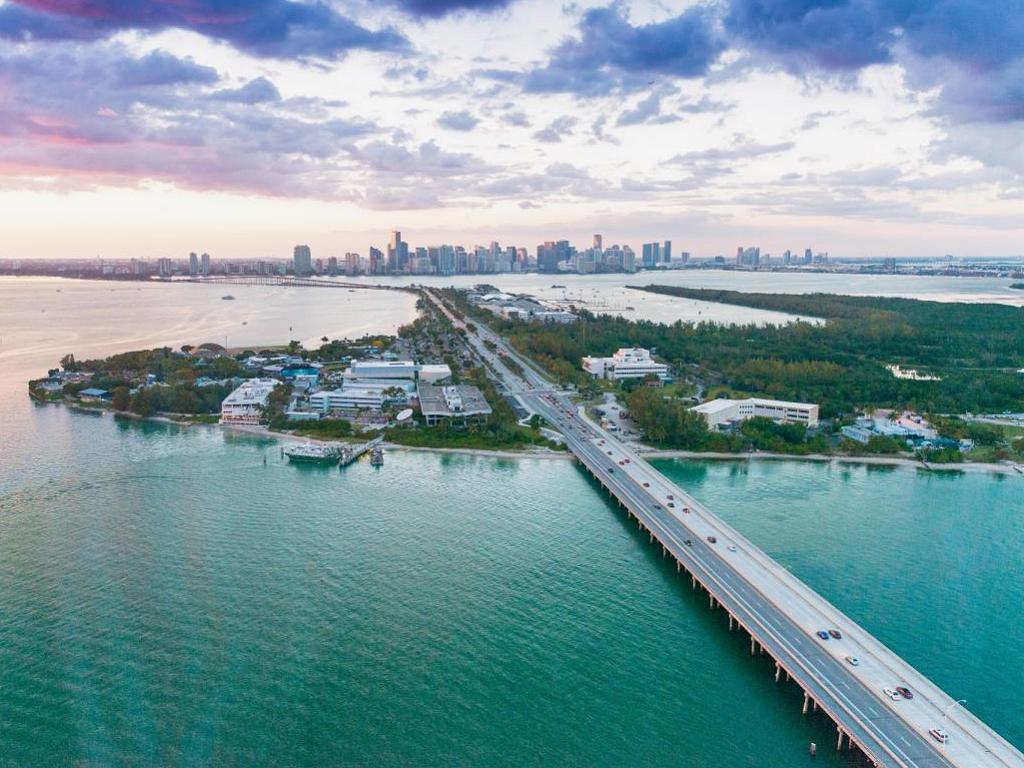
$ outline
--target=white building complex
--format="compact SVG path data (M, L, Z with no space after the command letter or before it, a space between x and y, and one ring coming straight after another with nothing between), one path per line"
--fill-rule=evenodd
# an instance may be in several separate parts
M819 419L819 406L815 404L782 401L759 398L750 398L739 400L721 398L706 402L691 409L705 418L710 428L719 429L755 417L765 417L779 423L802 423L809 427L817 426Z
M493 411L477 387L465 385L434 386L427 384L420 384L418 388L418 397L421 411L428 426L432 426L445 419L461 424L477 421L483 421Z
M349 378L360 379L399 379L420 380L430 383L448 378L451 374L450 368L444 364L420 364L410 361L365 360L361 361L353 361L344 375Z
M271 392L280 382L274 379L256 379L246 380L222 401L220 424L259 424Z
M333 390L323 390L309 395L309 402L311 407L323 413L338 411L380 410L387 404L404 404L416 390L414 382L402 379L386 380L382 379L366 380L354 380L345 380L341 388Z
M649 351L641 348L621 348L610 357L586 357L582 358L583 369L595 377L616 380L620 380L634 378L643 378L651 374L664 381L670 378L670 371L668 366L654 361Z

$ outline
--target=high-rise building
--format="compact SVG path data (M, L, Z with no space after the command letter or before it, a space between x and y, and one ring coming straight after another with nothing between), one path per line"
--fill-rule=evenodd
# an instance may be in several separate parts
M409 251L408 244L402 240L400 231L396 230L391 233L387 248L387 270L390 272L401 273L407 271L409 259Z
M211 262L210 257L208 253L204 252L201 256L201 263L200 270L202 275L207 276L211 275Z
M642 260L642 267L649 269L654 268L662 259L661 255L662 251L661 242L643 243Z
M813 260L812 249L810 248L806 248L804 254L804 264L811 264Z
M327 264L327 274L331 276L336 276L338 273L338 258L333 256L329 258Z
M670 240L665 240L663 244L661 256L661 262L667 263L671 262L672 256L672 244Z
M162 277L169 277L173 274L174 268L172 260L169 258L158 258L158 274Z
M197 255L194 251L189 254L189 276L195 276L199 274L199 260Z
M293 271L296 276L302 276L312 274L313 270L311 252L310 246L305 245L298 245L294 247L293 256Z
M360 258L359 254L351 252L345 253L345 274L348 276L354 276L360 274Z
M599 234L595 234L593 237L593 241L592 246L594 250L600 253L604 251L603 244L603 237Z
M385 274L387 266L384 260L384 253L375 247L370 247L369 252L369 274L376 275Z

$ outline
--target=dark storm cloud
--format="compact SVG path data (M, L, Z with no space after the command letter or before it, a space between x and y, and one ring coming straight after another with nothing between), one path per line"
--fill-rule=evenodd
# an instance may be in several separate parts
M132 29L156 32L173 28L193 31L208 37L226 42L252 55L278 58L309 58L338 59L351 49L399 50L407 47L408 41L394 29L371 30L340 14L326 3L318 1L276 0L124 0L12 0L0 8L0 37L12 40L84 40L104 38L121 31Z
M512 0L386 0L392 5L412 16L422 18L440 18L454 13L465 12L473 12L486 13L507 7Z
M579 24L579 38L568 38L552 50L547 64L528 73L524 81L525 90L532 92L569 92L584 96L604 95L617 90L633 90L646 85L651 77L666 76L690 78L704 75L726 46L714 32L710 9L706 6L693 7L666 21L633 27L619 5L587 10Z

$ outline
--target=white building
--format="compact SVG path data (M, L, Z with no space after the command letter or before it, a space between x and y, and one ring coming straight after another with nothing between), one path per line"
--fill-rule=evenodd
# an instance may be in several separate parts
M280 382L273 379L250 379L245 381L227 396L222 402L220 424L259 424L271 392Z
M381 410L386 404L405 403L416 390L414 383L402 380L362 380L346 379L342 388L334 390L325 390L309 395L310 406L324 413L334 410Z
M446 364L419 364L412 361L363 360L352 362L345 376L357 379L395 379L422 380L429 383L445 379L451 376L451 369Z
M477 387L465 385L434 386L427 384L420 384L418 388L418 397L421 411L428 426L433 426L445 418L462 424L476 421L482 421L493 412L484 396Z
M585 371L598 378L617 380L633 378L643 378L651 374L664 381L670 377L669 366L654 361L649 351L641 348L621 348L610 357L582 357L582 364Z
M757 417L769 418L778 423L802 423L809 427L817 426L819 419L819 406L815 404L782 401L760 398L750 398L739 400L720 398L695 406L691 410L704 416L710 428L715 429L734 422L738 422Z

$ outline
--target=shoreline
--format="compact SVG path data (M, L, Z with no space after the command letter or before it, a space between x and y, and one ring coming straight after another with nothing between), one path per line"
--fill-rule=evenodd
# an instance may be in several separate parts
M1024 472L1015 468L1024 464L983 462L968 462L949 464L928 464L917 459L903 456L858 456L815 454L804 455L763 452L731 453L663 449L633 445L633 449L646 460L688 459L698 461L795 461L827 464L901 467L929 472L982 473L1014 477L1024 477ZM138 421L150 421L183 427L212 427L223 431L278 441L291 440L295 442L322 445L366 442L359 438L351 440L326 439L271 430L266 426L179 421L166 416L143 417L133 413L103 409L104 412ZM532 450L493 449L423 446L409 446L397 443L386 442L382 445L388 450L510 459L576 460L570 452L556 452L544 449ZM68 406L78 404L69 402L54 402L54 404Z
M688 459L702 461L798 461L826 464L851 464L899 467L935 472L964 472L987 473L1008 476L1024 476L1010 464L967 462L956 464L926 464L917 459L906 457L874 456L848 456L817 454L800 455L760 452L754 453L741 453L701 452L681 450L661 450L643 446L637 452L643 459ZM383 446L392 450L497 458L559 460L575 460L573 454L539 450L482 449L411 446L388 442ZM291 440L321 445L328 445L347 441L329 440L273 431L261 426L237 425L211 425L230 431L278 440Z

